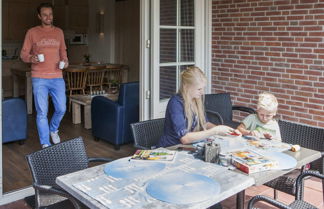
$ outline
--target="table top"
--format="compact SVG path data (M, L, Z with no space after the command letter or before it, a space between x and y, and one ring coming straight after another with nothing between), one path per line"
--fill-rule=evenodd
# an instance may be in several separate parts
M254 179L246 175L231 171L224 167L215 164L207 163L195 158L191 155L185 152L178 152L174 161L175 162L166 162L164 170L154 175L148 176L143 173L143 175L130 181L126 179L114 179L104 173L105 164L97 166L73 173L61 176L56 179L56 183L69 193L89 207L94 209L117 208L141 208L145 209L152 208L177 208L181 209L194 208L207 208L239 192L244 190L254 184ZM146 193L146 187L149 180L158 178L167 174L182 172L200 174L208 177L219 183L221 188L220 193L205 201L192 204L172 204L155 199ZM86 182L94 181L98 181L98 178L101 182L105 179L105 182L93 188L89 188L85 186ZM118 199L114 199L122 192L128 193L126 195L122 195L122 200L120 194ZM114 180L114 186L111 184ZM115 185L121 185L119 187ZM137 200L141 201L133 201Z
M101 64L96 64L82 65L78 65L72 64L74 65L69 65L68 69L84 69L89 70L106 69L118 69L122 68L127 70L128 68L121 64L104 63L99 63Z
M106 94L98 95L71 95L70 98L71 101L82 105L90 105L92 100L95 96L103 96L108 98L112 100L113 101L117 101L118 99L118 92L117 94L113 94L105 93Z
M291 156L296 159L297 163L296 167L301 167L301 166L311 162L320 158L322 154L318 151L313 150L301 147L301 150L297 152L293 152L289 150L285 149L284 153L285 153ZM249 175L235 168L235 172L243 174L252 177L255 181L255 185L261 185L276 178L285 174L295 169L295 168L291 168L293 169L285 170L270 170L249 174ZM288 144L283 143L283 146L280 146L277 142L273 142L279 145L277 146L279 147L269 147L269 149L261 149L253 148L249 145L245 146L242 142L238 145L240 145L240 149L245 149L245 148L254 150L260 152L264 154L268 151L273 152L282 149ZM169 148L174 150L179 148L177 147L184 147L184 149L189 149L195 147L192 145L176 145ZM233 137L233 141L240 141L239 137L235 139ZM227 141L231 141L231 139L227 139Z

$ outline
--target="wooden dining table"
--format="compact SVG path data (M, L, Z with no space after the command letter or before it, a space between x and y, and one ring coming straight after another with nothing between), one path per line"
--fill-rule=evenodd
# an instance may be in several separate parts
M18 77L22 77L26 79L25 86L25 98L27 105L27 113L32 115L33 111L33 100L31 76L31 68L27 67L25 68L11 68L11 70L13 78L13 97L18 97L19 95L19 91L20 85ZM99 64L91 64L87 65L83 64L74 65L76 64L69 65L68 69L85 69L89 70L106 69L118 69L118 68L122 70L122 83L126 83L128 80L128 71L129 69L127 65L118 64L106 63L103 63Z

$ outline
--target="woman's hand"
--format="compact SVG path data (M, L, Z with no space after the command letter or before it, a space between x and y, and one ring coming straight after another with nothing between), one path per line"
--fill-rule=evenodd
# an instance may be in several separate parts
M234 131L234 129L228 126L223 125L220 125L216 126L210 129L210 130L214 132L213 136L214 135L227 135Z

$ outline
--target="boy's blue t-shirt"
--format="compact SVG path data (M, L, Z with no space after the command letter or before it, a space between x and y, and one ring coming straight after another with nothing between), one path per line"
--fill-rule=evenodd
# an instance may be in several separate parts
M187 126L188 122L185 116L184 106L183 102L183 98L178 94L177 94L173 96L172 96L169 101L167 107L165 115L164 134L160 139L159 142L158 146L161 147L165 147L172 146L177 144L181 144L181 143L180 139L185 135L188 133ZM195 116L193 119L193 123L191 128L190 131L193 131L197 124L197 119Z

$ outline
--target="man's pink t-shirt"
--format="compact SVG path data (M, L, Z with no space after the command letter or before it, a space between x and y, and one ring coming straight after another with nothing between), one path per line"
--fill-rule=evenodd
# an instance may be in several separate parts
M62 78L62 70L59 69L59 62L63 60L68 61L67 57L66 48L63 32L60 28L55 27L47 28L41 26L37 26L28 30L26 34L23 46L21 52L20 56L23 61L29 63L31 62L31 56L39 54L44 54L45 60L44 62L36 63L32 63L31 67L32 69L32 77L41 78Z

